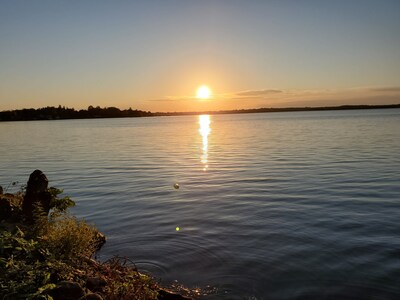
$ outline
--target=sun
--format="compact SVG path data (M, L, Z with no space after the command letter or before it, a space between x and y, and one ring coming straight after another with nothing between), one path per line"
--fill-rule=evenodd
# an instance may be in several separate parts
M205 85L202 85L197 89L196 98L201 99L209 99L211 96L211 91L209 87Z

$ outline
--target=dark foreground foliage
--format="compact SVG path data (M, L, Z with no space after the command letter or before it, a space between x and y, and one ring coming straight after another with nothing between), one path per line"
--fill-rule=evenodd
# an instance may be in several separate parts
M159 287L152 277L139 273L135 266L120 258L115 258L107 262L101 263L97 262L91 258L98 248L99 232L95 227L66 213L67 208L75 204L69 197L59 198L60 190L53 189L52 209L49 216L42 216L32 227L24 224L21 207L22 199L22 194L12 195L0 195L4 198L7 197L13 201L13 221L3 220L0 224L0 299L53 299L55 290L60 282L71 282L79 284L86 295L95 292L104 299L157 299Z

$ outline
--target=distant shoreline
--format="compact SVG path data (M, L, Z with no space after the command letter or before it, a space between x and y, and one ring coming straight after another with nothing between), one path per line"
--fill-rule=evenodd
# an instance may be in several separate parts
M214 111L192 112L183 112L161 113L153 113L154 116L173 116L188 115L209 114L213 115L218 114L232 114L255 113L261 113L284 112L311 111L320 111L343 110L348 110L371 109L381 109L400 108L400 104L392 104L388 105L346 105L338 106L316 107L299 107L277 108L265 108L251 109L229 110Z
M133 110L131 108L126 110L121 110L115 107L106 107L104 108L89 106L87 110L76 110L73 108L67 108L64 106L52 107L36 108L2 111L0 113L0 122L9 121L26 121L49 120L87 119L112 118L152 117L163 116L181 116L190 115L209 114L213 115L222 114L266 113L279 112L317 111L348 110L373 109L381 109L400 108L400 104L391 104L389 105L346 105L338 106L316 107L302 107L272 108L245 109L235 110L208 111L196 112L157 112L153 113L149 111Z

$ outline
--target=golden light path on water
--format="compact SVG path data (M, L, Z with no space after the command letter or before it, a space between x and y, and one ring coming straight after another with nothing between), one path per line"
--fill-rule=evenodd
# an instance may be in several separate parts
M199 126L200 124L199 132L202 137L202 149L201 162L203 165L203 171L206 171L208 168L208 137L211 131L211 126L210 128L211 120L210 115L200 115L199 118Z

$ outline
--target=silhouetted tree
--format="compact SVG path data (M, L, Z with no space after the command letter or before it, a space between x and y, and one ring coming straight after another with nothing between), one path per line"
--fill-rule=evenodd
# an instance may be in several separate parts
M42 120L65 119L100 118L109 118L132 117L151 116L153 113L130 109L126 110L121 110L115 107L110 107L102 108L99 106L93 107L95 106L90 105L87 110L80 110L78 111L72 108L67 108L64 106L59 105L58 107L53 107L49 106L36 109L24 109L9 111L4 111L0 112L0 121L10 121L33 120Z

